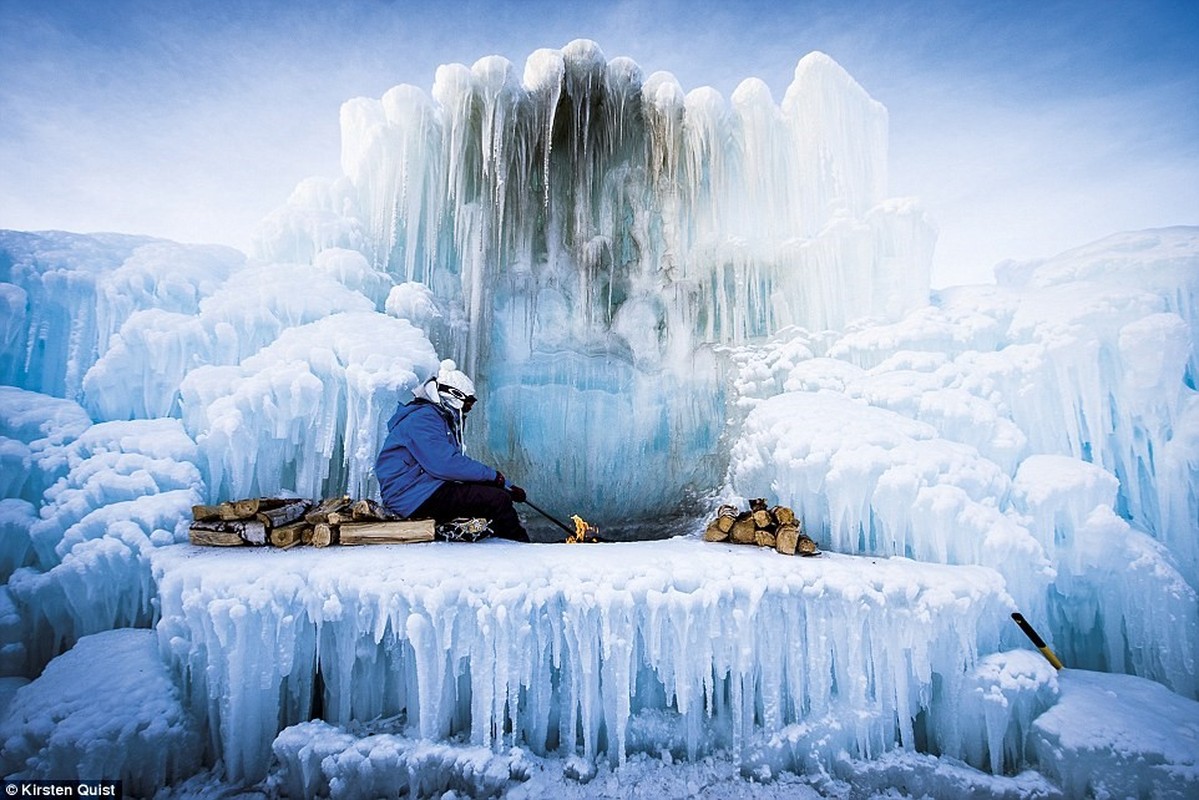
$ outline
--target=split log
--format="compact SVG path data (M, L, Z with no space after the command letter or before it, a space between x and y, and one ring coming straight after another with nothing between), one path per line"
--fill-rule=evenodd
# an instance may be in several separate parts
M736 507L732 505L723 505L718 509L716 519L714 522L722 532L726 534L723 538L727 538L727 533L731 530L738 516L738 511Z
M805 535L801 534L798 541L797 550L800 556L815 556L821 553L815 542Z
M282 527L303 521L304 516L311 507L309 500L297 499L285 502L272 508L261 508L255 516L256 519L264 524L268 532L277 527Z
M731 520L727 529L722 529L721 522L728 518L723 517L719 517L710 523L705 532L704 537L705 541L723 541L729 539L729 531L732 527Z
M730 534L732 541L742 544L746 544L754 542L755 538L756 528L752 515L746 514L738 518L731 529Z
M312 546L319 548L337 544L339 543L339 529L325 522L321 522L314 525L311 542Z
M368 521L399 521L403 518L387 510L384 506L369 499L361 499L354 502L350 507L350 517L353 522Z
M233 534L239 536L244 543L258 545L266 544L267 538L266 526L261 521L253 520L230 520L196 521L191 524L189 535L196 532Z
M193 526L189 530L189 540L191 544L203 546L243 546L247 544L237 533L230 531L200 529Z
M253 518L257 511L258 505L257 500L246 500L228 501L213 505L196 505L192 506L193 520L205 522L216 521L233 521Z
M340 545L430 542L434 540L435 524L432 519L397 521L344 523L339 526Z
M766 530L774 527L774 521L769 512L765 509L757 509L752 512L752 517L756 528L762 530Z
M770 509L770 514L778 526L791 525L796 524L797 519L793 510L787 506L776 505Z
M314 526L301 519L293 523L272 528L269 532L269 540L272 545L277 547L286 548L305 543L304 540L306 533L308 542L311 542L311 531Z
M221 505L192 505L193 521L208 521L220 519L221 509Z
M800 533L797 526L792 524L788 525L780 525L775 534L776 539L775 546L776 550L780 553L788 555L795 555L797 549Z
M317 506L306 513L305 518L310 524L327 523L329 514L347 511L351 505L351 501L348 495L338 497L323 499Z
M749 506L751 511L767 511L767 502L765 498L755 498L750 500L749 501Z
M254 519L259 512L278 507L287 501L274 498L245 498L247 499L235 500L228 504L232 508L233 520L247 520Z
M255 513L268 511L288 505L300 499L301 498L283 497L258 497L252 501L257 504Z
M288 498L247 498L243 499L223 502L216 505L193 505L192 510L194 521L232 521L253 519L261 512L269 512L288 505L296 501Z
M755 544L761 547L769 547L774 548L776 545L776 538L775 534L767 530L759 529L755 531L754 540Z

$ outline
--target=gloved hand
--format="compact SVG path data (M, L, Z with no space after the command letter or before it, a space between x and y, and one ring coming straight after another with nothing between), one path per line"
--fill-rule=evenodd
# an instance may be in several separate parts
M515 485L508 485L505 477L501 472L497 470L496 476L494 483L498 486L507 490L511 496L514 502L525 502L528 497L524 489Z

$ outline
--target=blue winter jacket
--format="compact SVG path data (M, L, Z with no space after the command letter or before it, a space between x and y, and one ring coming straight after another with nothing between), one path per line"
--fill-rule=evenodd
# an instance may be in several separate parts
M389 510L406 517L412 515L444 482L492 482L499 476L495 469L464 455L461 444L448 412L428 400L417 398L399 407L388 422L389 431L376 462L376 476L380 485L382 501Z

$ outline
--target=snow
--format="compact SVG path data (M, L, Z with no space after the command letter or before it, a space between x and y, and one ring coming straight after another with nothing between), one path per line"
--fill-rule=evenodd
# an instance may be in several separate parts
M1155 797L1184 797L1192 795L1199 780L1199 703L1173 696L1159 684L1129 675L1112 675L1071 670L1062 674L1060 701L1034 722L1031 742L1047 774L1059 782L1066 796Z
M119 751L115 770L154 764L140 789L168 797L244 792L361 796L387 789L465 796L964 797L1184 796L1196 793L1194 715L1199 673L1199 227L1119 233L1052 257L996 266L996 284L928 290L935 226L915 199L887 196L888 112L826 54L804 56L780 102L754 77L726 97L577 41L532 53L522 68L499 56L440 67L429 90L407 85L342 106L342 175L305 180L261 225L256 253L113 234L0 231L0 708L6 706L6 773L83 774L95 753ZM200 550L185 544L191 505L259 495L375 497L372 466L387 417L447 357L465 365L480 390L466 445L558 514L579 513L616 543L597 545L428 544L392 548ZM698 540L715 506L754 497L792 506L826 555L809 560ZM1056 673L1007 618L1020 610L1070 668ZM104 677L93 714L70 699ZM171 731L154 743L128 737L142 723ZM152 675L144 694L125 687L133 674ZM115 722L88 735L81 720Z
M38 678L16 689L0 721L0 762L8 779L122 780L126 792L143 797L166 783L187 776L198 768L201 741L197 728L181 704L178 689L158 655L152 631L119 628L85 637L69 652L52 661Z

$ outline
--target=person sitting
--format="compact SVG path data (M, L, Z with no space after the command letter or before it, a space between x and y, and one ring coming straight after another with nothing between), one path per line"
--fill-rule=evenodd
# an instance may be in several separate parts
M463 433L464 420L476 401L474 382L449 359L442 362L438 374L413 391L414 398L398 407L388 423L388 433L377 459L375 468L383 503L389 510L406 518L433 518L439 525L463 517L488 518L494 535L517 541L531 541L514 508L514 502L524 502L526 495L523 489L508 482L501 472L465 455Z

